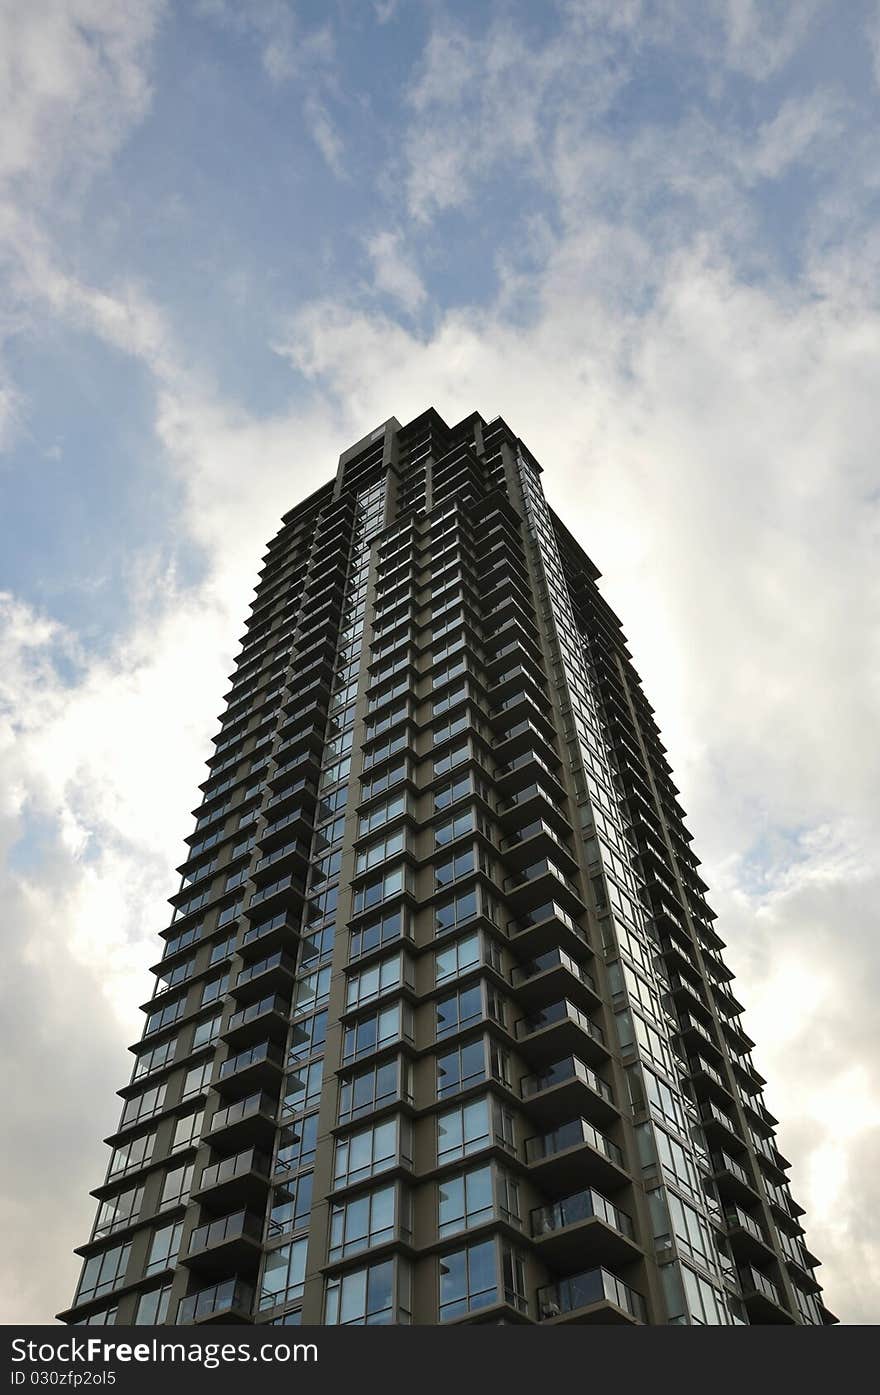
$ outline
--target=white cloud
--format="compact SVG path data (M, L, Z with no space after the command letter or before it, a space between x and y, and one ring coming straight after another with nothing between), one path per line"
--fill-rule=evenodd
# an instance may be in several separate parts
M417 271L407 256L403 246L402 234L385 230L367 239L366 244L373 266L375 286L395 300L408 312L413 313L426 300L426 289Z
M28 5L6 4L0 12L0 181L16 180L43 191L62 172L66 180L81 178L103 163L118 149L131 127L143 117L151 96L146 66L165 0L29 0Z

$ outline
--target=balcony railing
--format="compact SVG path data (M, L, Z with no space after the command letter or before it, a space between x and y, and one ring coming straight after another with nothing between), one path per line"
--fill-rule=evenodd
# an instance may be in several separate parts
M253 1302L253 1287L236 1278L231 1278L201 1290L182 1299L178 1306L177 1325L192 1325L213 1315L237 1310L243 1313L251 1313Z
M198 1227L191 1234L188 1251L188 1255L192 1255L241 1237L248 1237L259 1243L262 1237L262 1222L251 1212L243 1209L234 1213Z
M560 967L566 970L594 994L596 990L594 980L590 974L561 948L553 948L525 964L515 966L510 977L514 987L528 982L538 976L555 968Z
M586 1308L598 1303L611 1302L626 1312L638 1322L644 1322L646 1314L642 1296L604 1268L597 1268L546 1286L538 1290L538 1311L540 1320L546 1320Z
M512 938L544 922L557 921L584 943L588 944L585 932L559 904L553 901L549 901L525 913L519 919L508 921L508 933Z
M256 1092L215 1112L210 1121L209 1132L219 1131L248 1118L263 1113L270 1117L274 1115L275 1104L271 1096L262 1092Z
M595 1217L630 1239L634 1233L633 1223L629 1215L612 1204L609 1200L593 1189L588 1189L569 1196L553 1205L536 1208L531 1211L531 1225L532 1235L537 1238Z
M762 1230L756 1220L745 1212L739 1207L727 1204L724 1209L724 1217L727 1227L731 1229L736 1228L741 1229L749 1233L753 1238L766 1244L766 1240Z
M738 1269L740 1284L744 1294L755 1292L782 1308L785 1305L782 1295L776 1283L759 1271L750 1266Z
M569 1122L550 1132L528 1138L525 1143L526 1158L529 1163L549 1158L585 1142L620 1168L623 1164L623 1154L618 1146L582 1117Z
M276 1066L280 1069L282 1065L282 1054L268 1042L264 1041L247 1050L230 1057L221 1064L218 1079L222 1081L228 1079L233 1075L259 1064L263 1063Z
M516 1024L516 1035L518 1039L523 1040L557 1023L568 1021L572 1023L598 1044L604 1047L605 1039L603 1030L567 999L562 999L544 1008L529 1017L519 1019Z
M613 1095L610 1086L592 1071L578 1057L570 1056L555 1063L544 1071L524 1076L521 1082L521 1091L523 1098L527 1099L535 1094L571 1080L579 1079L609 1104L613 1104Z
M281 995L271 994L239 1010L231 1015L226 1025L225 1032L230 1034L265 1014L273 1011L286 1016L290 1006Z
M270 1162L267 1156L254 1149L249 1149L204 1168L198 1186L195 1190L200 1192L216 1187L253 1171L268 1178Z

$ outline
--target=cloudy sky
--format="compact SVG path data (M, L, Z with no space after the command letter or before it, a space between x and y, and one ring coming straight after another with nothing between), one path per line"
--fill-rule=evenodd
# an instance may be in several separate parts
M0 986L6 1135L0 1191L2 1321L46 1321L70 1299L106 1154L153 961L211 737L264 545L282 512L332 474L339 451L392 414L404 422L432 403L450 422L473 410L504 416L544 463L547 494L601 568L664 733L769 1087L830 1306L849 1323L880 1318L880 1085L876 1074L880 880L878 578L880 275L880 7L875 0L159 0L0 0L0 843L6 968Z

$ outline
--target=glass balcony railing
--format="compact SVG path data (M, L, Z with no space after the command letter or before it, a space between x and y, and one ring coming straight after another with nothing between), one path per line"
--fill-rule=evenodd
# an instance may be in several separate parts
M639 1322L643 1322L646 1316L644 1300L641 1295L603 1268L597 1268L548 1285L538 1290L538 1311L540 1320L546 1320L583 1309L602 1302L612 1302Z
M193 1255L236 1239L247 1237L259 1243L262 1235L262 1224L258 1217L243 1209L230 1215L218 1218L193 1230L189 1244L188 1255Z
M253 1287L236 1278L230 1278L188 1296L181 1300L178 1306L177 1325L190 1325L215 1315L235 1311L250 1313L253 1303Z
M614 1104L611 1087L577 1057L568 1056L539 1073L530 1074L521 1079L521 1094L525 1100L540 1092L575 1079L580 1080L610 1104Z
M714 1152L710 1155L711 1165L714 1172L726 1172L734 1177L744 1185L754 1189L752 1181L744 1168L727 1154L723 1152Z
M215 1112L210 1121L209 1132L219 1131L248 1118L263 1113L270 1117L274 1115L275 1104L270 1096L262 1092L256 1092Z
M269 1170L269 1158L255 1149L249 1149L204 1168L196 1191L202 1191L222 1185L253 1171L268 1178Z
M782 1295L776 1283L759 1271L750 1266L739 1268L740 1285L744 1294L757 1293L780 1307L785 1307Z
M567 999L562 999L544 1008L539 1012L528 1017L519 1019L516 1024L516 1035L518 1039L523 1040L555 1024L566 1021L571 1022L597 1043L604 1046L605 1038L603 1030Z
M559 967L563 968L595 994L595 983L591 975L562 949L553 948L525 964L514 966L510 979L515 987L528 982L538 976Z
M729 1229L740 1229L745 1231L757 1240L766 1243L765 1237L761 1228L756 1220L739 1207L730 1205L724 1207L724 1218L726 1225Z
M536 1208L531 1212L531 1223L532 1235L537 1238L593 1218L599 1219L623 1235L630 1238L634 1235L633 1223L629 1215L612 1204L609 1200L593 1189L587 1189L567 1197L553 1205Z
M282 1054L268 1042L264 1041L249 1049L230 1057L221 1064L218 1078L221 1082L250 1067L264 1063L275 1065L280 1069L282 1064Z
M525 1144L527 1161L531 1163L547 1159L584 1143L597 1150L618 1167L623 1166L623 1154L618 1146L583 1118L570 1121L550 1132L528 1138Z
M557 921L583 942L587 943L586 933L557 902L549 901L523 915L519 919L508 922L508 934L513 937L545 922Z
M277 994L271 994L232 1014L227 1023L225 1030L228 1034L234 1032L268 1012L274 1011L283 1015L287 1014L289 1006L283 997Z

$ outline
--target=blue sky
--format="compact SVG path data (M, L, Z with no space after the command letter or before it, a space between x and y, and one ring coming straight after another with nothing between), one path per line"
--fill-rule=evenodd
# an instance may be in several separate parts
M283 512L331 474L339 451L390 415L502 413L544 463L546 491L602 569L665 734L775 1102L832 1305L850 1320L873 1320L880 1288L880 1233L872 1220L880 1147L876 1036L878 860L877 613L878 463L880 6L873 0L558 0L450 3L446 0L177 0L12 0L0 9L0 722L2 892L15 971L0 998L13 1069L17 1158L7 1164L1 1213L17 1295L7 1318L43 1319L67 1301L109 1130L158 930L263 547ZM26 1261L36 1206L45 1217L36 1258ZM62 1131L65 1166L40 1171ZM792 1012L794 977L808 1011Z

